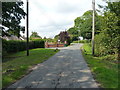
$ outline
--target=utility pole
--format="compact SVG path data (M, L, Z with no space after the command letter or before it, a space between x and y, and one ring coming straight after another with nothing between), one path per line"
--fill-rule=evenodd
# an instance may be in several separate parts
M95 0L92 0L93 13L93 19L92 32L92 54L93 56L95 52L94 47L95 49L94 42L94 36L95 32L94 34L95 30Z
M26 22L27 34L27 56L29 56L29 4L28 0L27 1L27 9L26 7L27 11L27 15Z

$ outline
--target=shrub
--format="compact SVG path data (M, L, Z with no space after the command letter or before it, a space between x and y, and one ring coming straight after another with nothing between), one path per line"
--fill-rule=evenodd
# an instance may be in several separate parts
M30 44L32 47L33 48L44 48L44 40L32 40L30 43Z
M68 38L67 41L67 46L70 45L71 41L72 42L70 38Z
M90 43L90 40L79 40L79 43ZM78 41L73 41L73 43L78 43Z
M6 40L2 40L2 44L3 48L2 47L3 52L3 56L7 53L12 53L26 50L26 41L10 40L8 41ZM44 40L33 40L29 42L29 49L40 48L44 48Z
M118 47L114 44L115 42L114 39L116 38L111 38L108 34L102 33L101 33L95 36L95 51L97 56L100 56L110 54L115 54L117 52L117 48L115 47ZM116 41L117 41L117 40L116 39ZM114 41L114 42L113 42L113 41Z

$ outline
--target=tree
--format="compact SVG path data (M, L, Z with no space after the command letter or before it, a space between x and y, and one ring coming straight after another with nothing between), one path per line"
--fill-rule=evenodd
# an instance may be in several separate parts
M92 37L92 10L88 10L90 11L86 11L81 18L83 20L79 22L81 22L81 25L80 23L79 27L81 31L81 36L83 36L83 38L87 39L91 39Z
M85 12L81 17L77 17L74 21L75 25L74 28L75 26L75 30L80 30L80 32L81 36L85 39L91 39L92 37L92 10L89 10ZM95 34L98 34L100 31L100 26L101 22L100 24L101 19L100 21L101 18L97 13L96 11L95 16L96 16L95 23L96 21L95 27L96 31L95 29Z
M45 36L43 39L47 39Z
M54 37L54 41L57 42L58 42L59 38L59 35L57 35Z
M101 52L101 49L97 51L100 52L98 53L113 54L118 54L118 60L120 60L120 14L119 16L120 10L120 6L119 8L120 2L109 2L107 3L108 5L104 7L101 7L105 9L104 10L102 17L101 15L102 19L102 23L101 28L100 26L101 32L100 31L99 35L95 36L96 41L95 39L96 45L97 46L96 49L97 50L99 46L100 49L102 46L103 50ZM99 37L99 41L98 39Z
M5 35L15 35L19 37L20 35L20 31L24 31L23 32L25 31L25 27L21 26L20 27L21 19L24 18L25 18L26 13L24 11L21 6L23 6L23 2L2 2L2 26L3 30L2 28L2 33L3 37ZM5 27L9 28L6 30Z
M72 41L74 41L78 40L78 31L74 28L76 27L73 27L69 28L67 32L68 32Z
M118 36L119 38L118 33L119 32L118 29L119 29L117 25L116 27L118 19L115 14L108 11L109 12L105 12L103 17L102 20L103 18L102 22L103 20L102 24L101 31L96 37L95 35L96 49L103 48L103 50L101 49L100 51L96 51L104 55L105 54L109 54L116 53L116 51L115 51L117 48L119 44L120 43L118 39L119 39Z
M64 32L60 32L59 36L60 42L64 43L66 40L68 45L69 45L71 41L70 42L70 37L67 31L62 31Z
M120 18L120 1L118 2L108 2L108 6L107 4L106 9L111 11L112 12L116 14L116 16L119 16Z
M85 12L82 16L78 17L74 20L74 27L69 28L68 31L72 39L72 41L77 40L78 40L78 36L81 36L85 39L91 39L92 37L92 10L89 10ZM95 17L96 15L95 22L95 34L99 34L101 30L100 31L101 21L102 16L98 15L96 11L95 13ZM80 33L77 31L80 30Z
M31 37L30 35L30 39L42 39L42 37L37 34L39 33L36 32L32 32Z

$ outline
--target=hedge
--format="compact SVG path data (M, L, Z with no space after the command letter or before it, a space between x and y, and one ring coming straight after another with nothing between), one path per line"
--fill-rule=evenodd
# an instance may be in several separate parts
M73 41L73 43L79 43L77 42L82 43L90 43L90 40L81 40L77 41Z
M9 41L5 40L2 40L2 45L3 55L8 53L12 53L26 50L26 41L10 40ZM33 40L29 42L29 49L40 48L44 48L44 40Z

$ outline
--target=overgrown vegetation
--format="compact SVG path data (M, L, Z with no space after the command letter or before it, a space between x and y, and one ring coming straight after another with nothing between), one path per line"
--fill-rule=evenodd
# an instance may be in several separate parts
M120 13L119 15L120 11L120 2L107 2L107 6L103 6L99 5L100 9L98 10L96 10L95 15L95 56L99 56L112 55L117 59L115 60L120 60ZM70 28L68 31L72 37L72 39L73 41L75 37L77 38L79 33L78 34L78 30L80 30L80 35L85 39L91 40L92 36L92 10L89 10L85 12L82 16L78 17L74 20L74 27ZM99 15L98 13L99 10ZM77 36L75 36L76 34Z
M39 63L41 63L46 60L57 52L58 52L58 50L56 51L52 49L46 49L40 48L42 49L34 49L30 50L30 54L29 58L27 55L26 57L26 51L24 51L13 54L6 56L3 61L4 61L2 65L2 84L3 88L4 88L9 85L11 84L22 77L29 72L29 69L33 67L35 65Z
M109 55L100 57L96 57L92 56L91 49L91 48L90 44L84 44L83 48L82 46L83 50L83 54L85 58L85 59L87 62L94 76L94 77L99 84L100 82L100 87L107 88L118 88L118 63L113 61L115 61L115 57L114 59L113 55Z
M120 2L116 2L110 3L110 1L106 7L102 7L104 8L103 15L102 17L101 15L101 27L100 25L101 32L97 35L95 37L95 53L96 51L95 55L98 56L106 56L111 55L116 59L113 59L113 63L115 60L117 63L117 60L120 60L120 15L117 13L120 13L120 6L119 8Z

